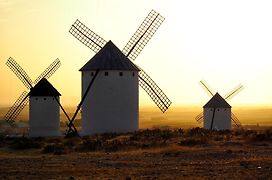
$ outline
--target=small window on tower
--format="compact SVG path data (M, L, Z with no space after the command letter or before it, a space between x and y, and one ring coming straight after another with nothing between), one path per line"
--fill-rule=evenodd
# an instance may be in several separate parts
M94 76L94 72L91 72L91 76Z
M46 100L46 98L43 99Z
M134 73L133 71L132 76L135 76L135 72Z
M54 97L53 100L54 102Z
M220 109L217 109L217 111L220 111Z
M108 72L105 72L105 76L108 76Z
M123 76L123 72L119 72L119 75L122 76Z
M210 110L211 111L213 111L212 107Z

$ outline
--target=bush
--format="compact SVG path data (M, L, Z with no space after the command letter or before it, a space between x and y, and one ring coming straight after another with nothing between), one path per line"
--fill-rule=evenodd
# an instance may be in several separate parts
M191 137L184 139L179 142L178 145L183 146L189 146L204 145L208 145L209 143L207 139L208 138L194 138Z
M95 151L101 148L102 146L102 142L98 139L93 140L85 139L82 144L81 143L77 149L79 151Z
M43 150L42 149L42 153L49 154L47 153L52 153L56 155L66 154L65 147L64 147L61 145L50 144L50 145L45 146Z
M123 145L121 141L117 140L112 140L114 141L109 141L105 143L103 147L106 153L107 152L115 152L120 149L121 149L121 148Z
M272 131L270 130L266 130L265 132L261 132L257 133L250 137L252 138L249 138L253 141L272 141Z
M21 138L14 138L10 145L10 148L15 150L32 149L38 149L42 147L41 142L40 143L39 139L34 139L23 137Z
M174 131L167 129L151 129L146 129L146 130L134 132L130 137L130 140L134 141L145 140L165 140L163 141L169 140L177 136L178 136L179 133L183 133L180 131Z
M214 131L209 130L202 128L196 127L198 128L193 128L189 130L185 133L185 136L192 137L204 137L204 136L206 137L211 135Z

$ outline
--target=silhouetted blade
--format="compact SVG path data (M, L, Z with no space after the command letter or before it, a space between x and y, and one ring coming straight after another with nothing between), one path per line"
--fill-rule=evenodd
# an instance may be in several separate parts
M84 44L96 53L108 42L106 41L98 35L91 30L86 26L78 20L76 20L74 24L72 26L69 31L72 35Z
M244 87L240 84L237 86L231 91L227 94L226 94L224 98L227 100L231 99L233 97L241 91L242 91Z
M47 79L54 73L55 73L55 71L59 68L61 64L58 58L54 61L54 62L47 67L44 72L40 74L40 75L34 82L34 84L37 84L40 80L44 78Z
M7 61L6 64L15 74L23 83L29 90L32 86L32 81L25 71L21 68L21 67L14 59L10 57Z
M202 111L201 113L196 116L196 118L195 118L198 123L204 122L203 121L204 115Z
M232 113L231 114L231 118L235 125L235 126L240 127L242 127L242 124L241 123L236 116Z
M69 122L70 123L67 123L68 128L66 132L66 137L73 136L79 136L77 131L73 123L74 123L76 117L81 108L84 101L87 96L90 89L95 81L96 78L100 70L99 69L95 72L94 76L88 86L78 106L77 107L77 108L72 118Z
M214 96L215 92L214 94L214 90L213 92L210 87L208 85L204 80L201 80L200 83L201 87L209 94L207 95Z
M163 113L168 109L171 104L171 102L168 98L163 92L152 79L148 76L146 72L144 72L141 68L141 70L139 73L139 82L140 86L144 89L151 98L160 109Z
M28 101L28 93L25 91L24 91L15 102L4 117L4 121L5 120L11 125L15 124L14 123L14 121L19 114L27 104L28 103L27 99Z
M158 13L153 10L148 14L148 15L134 34L126 45L123 50L123 53L131 60L135 60L145 46L163 22L165 18L163 17Z

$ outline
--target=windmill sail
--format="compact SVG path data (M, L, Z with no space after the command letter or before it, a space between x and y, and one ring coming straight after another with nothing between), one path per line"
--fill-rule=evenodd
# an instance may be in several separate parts
M32 86L32 82L33 83L29 76L27 74L23 69L14 59L10 57L7 61L6 64L15 74L23 83L29 90Z
M131 60L135 60L145 46L149 41L160 26L164 20L165 18L160 15L160 14L153 10L148 14L148 15L134 34L126 45L123 50L123 53Z
M212 96L210 97L214 96L215 93L214 92L203 79L202 81L201 79L200 84L204 90L208 93L208 95Z
M144 89L151 98L160 109L163 113L168 109L171 104L171 102L168 98L163 92L152 79L148 75L148 74L141 69L141 70L139 73L139 82L140 86Z
M28 93L25 91L24 91L15 102L4 117L4 121L5 120L10 124L12 125L14 122L14 121L19 114L27 104L29 102L27 101Z
M69 120L69 123L67 123L68 128L66 132L66 136L70 136L72 133L72 135L76 135L78 136L77 130L74 125L75 124L73 124L76 117L84 101L88 94L88 93L92 86L99 72L99 70L97 70L94 75L94 76L90 82L80 102L71 120Z
M203 112L202 112L198 114L195 119L197 119L195 120L199 123L203 122L203 118L204 116Z
M232 113L231 114L231 118L234 123L237 127L241 127L243 125L241 123L236 116Z
M243 86L240 84L237 86L231 91L227 94L226 94L224 98L227 100L228 98L228 100L235 96L237 94L242 90L243 90Z
M37 84L40 80L44 78L47 79L54 73L55 73L55 72L61 65L61 64L58 58L56 60L47 67L43 73L41 73L39 77L34 81L34 84Z
M95 33L82 23L78 20L76 20L74 24L72 26L69 31L72 35L84 44L96 53L108 42L104 40L104 39Z

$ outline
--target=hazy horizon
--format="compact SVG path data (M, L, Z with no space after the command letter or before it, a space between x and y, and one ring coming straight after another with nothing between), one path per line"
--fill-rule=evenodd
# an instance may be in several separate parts
M195 119L198 114L202 112L202 108L193 106L191 107L173 107L169 109L166 113L162 113L156 106L150 107L140 107L139 112L139 124L140 128L164 127L179 128L183 128L202 127L202 124L198 124ZM232 112L238 117L243 126L253 125L254 126L258 125L261 126L272 126L272 107L236 107L232 108ZM25 107L21 114L17 117L17 121L23 120L24 121L28 121L28 107ZM71 118L77 106L65 106L64 108L68 113ZM0 114L1 120L3 116L4 116L8 109L8 107L4 108L0 108ZM62 122L67 120L63 113L61 111L60 116ZM77 119L81 118L78 114Z

